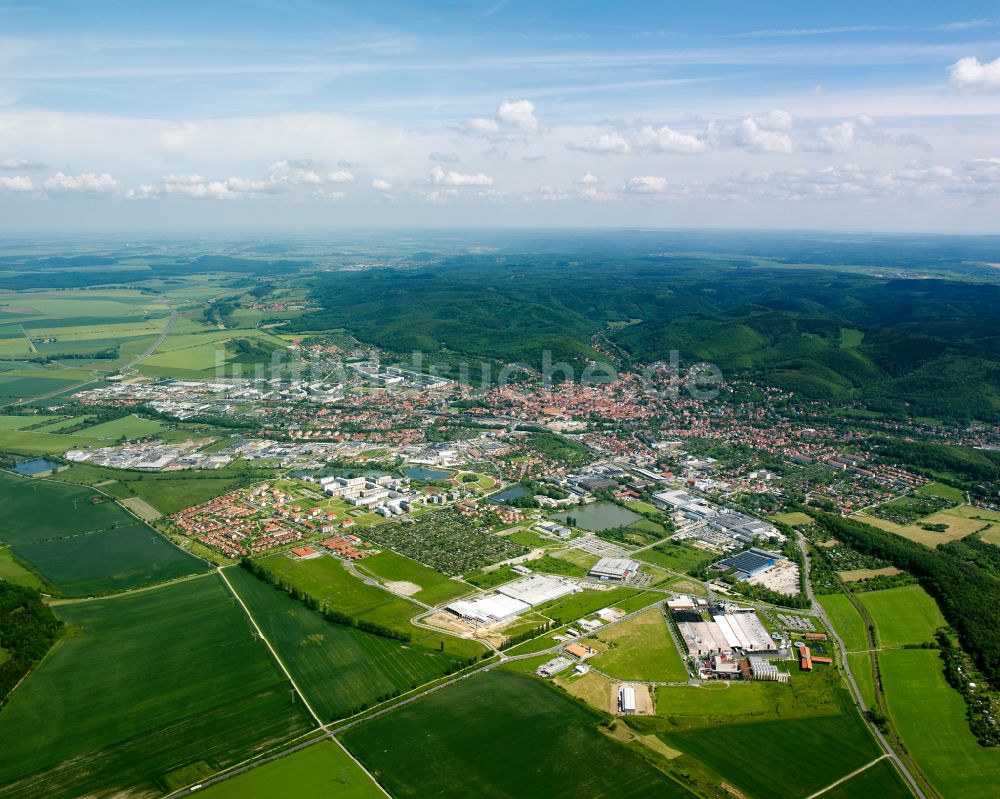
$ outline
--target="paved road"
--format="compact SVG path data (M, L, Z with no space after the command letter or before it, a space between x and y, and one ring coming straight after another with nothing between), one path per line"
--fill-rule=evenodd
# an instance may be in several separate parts
M863 719L877 741L885 756L891 760L908 784L911 790L918 799L928 799L908 768L898 756L884 735L865 715L866 705L850 668L847 656L847 648L834 627L821 604L817 601L812 588L809 573L810 562L805 537L799 532L796 539L803 558L806 592L818 617L823 621L834 640L840 657L842 670L846 678L854 701L860 710Z

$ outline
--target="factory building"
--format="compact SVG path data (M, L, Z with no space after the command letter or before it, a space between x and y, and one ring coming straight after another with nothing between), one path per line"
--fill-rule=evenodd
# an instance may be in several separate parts
M634 687L628 684L624 684L619 687L618 704L620 714L631 715L637 712L636 696Z
M606 557L600 559L589 571L589 576L603 581L615 581L620 582L625 581L640 571L641 563L627 558L610 558Z

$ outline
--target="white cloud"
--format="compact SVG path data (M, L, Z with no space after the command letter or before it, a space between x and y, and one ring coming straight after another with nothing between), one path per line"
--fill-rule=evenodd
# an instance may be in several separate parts
M576 183L586 185L596 185L600 183L600 179L588 170L586 173L575 181Z
M393 187L392 183L386 180L378 178L374 178L371 183L371 187L376 190L383 192L387 192L391 191Z
M616 132L610 132L593 139L576 142L567 142L568 149L600 155L615 154L624 155L632 152L632 146L622 135Z
M31 178L27 176L14 176L8 177L4 176L0 176L0 190L11 192L26 192L33 191L35 187Z
M539 124L535 114L535 104L529 100L508 101L504 100L500 105L496 115L498 122L503 125L519 129L528 132L538 132Z
M781 109L774 109L765 115L754 117L753 120L760 128L773 131L787 131L791 129L794 121L792 115Z
M654 151L687 154L695 154L705 152L709 146L701 139L696 136L676 131L665 125L659 128L647 126L640 130L637 137L638 146Z
M950 68L949 73L952 86L960 90L985 91L1000 91L1000 57L991 62L981 63L977 57L966 57L953 64Z
M833 126L821 126L818 130L819 143L816 148L822 152L835 153L845 153L854 149L856 142L857 125L849 120Z
M430 176L432 183L436 184L454 186L492 186L495 182L493 178L481 172L474 174L460 173L452 171L447 171L438 166L433 168Z
M435 151L430 153L428 157L430 160L441 163L454 163L460 160L459 156L453 152L439 152Z
M626 181L625 186L626 191L631 193L648 194L655 194L665 192L668 186L667 178L655 176L636 176Z
M753 152L776 153L791 153L793 149L791 137L782 130L761 125L760 118L749 117L743 120L735 130L735 139L738 144Z
M7 158L5 159L0 159L0 170L42 170L49 169L47 165L41 162L28 160L23 158Z
M496 120L481 118L474 118L467 121L466 125L472 132L480 134L494 134L499 132L500 126Z
M47 191L57 194L76 194L94 196L111 194L117 190L119 185L117 180L107 173L100 173L90 172L77 175L68 175L60 171L44 181L44 187Z

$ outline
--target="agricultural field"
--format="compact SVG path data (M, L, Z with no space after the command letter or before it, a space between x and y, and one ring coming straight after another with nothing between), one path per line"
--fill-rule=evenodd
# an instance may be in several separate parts
M226 569L226 576L319 715L325 721L344 718L392 696L441 677L459 662L452 656L327 621L320 614L241 568Z
M0 579L18 585L24 586L45 592L49 589L38 575L26 568L17 561L8 547L0 548Z
M805 719L795 718L777 721L752 721L661 735L668 745L702 762L740 790L753 796L780 799L800 799L824 788L877 758L882 753L857 713L847 704L842 714ZM683 768L683 761L678 761L678 766Z
M65 434L31 430L22 430L0 429L0 451L11 453L17 455L35 455L60 454L71 449L87 447L97 447L106 445L108 441L75 433Z
M100 424L85 428L79 434L84 436L117 441L122 439L135 440L155 435L164 429L164 424L156 420L142 418L135 415L129 415Z
M957 504L964 503L966 498L965 492L958 488L938 482L930 482L915 489L914 494L920 496L933 496L948 500Z
M364 619L397 629L411 632L415 645L436 649L444 642L444 652L461 657L477 657L485 650L478 642L414 626L409 620L424 611L422 607L406 599L365 583L350 573L342 562L332 557L324 557L307 560L292 560L281 553L261 559L262 565L320 601L327 601L330 607L356 618Z
M622 587L606 590L586 590L537 606L535 610L554 620L569 623L603 608L612 606L617 603L635 596L640 593L637 589Z
M872 669L872 653L859 652L847 656L851 672L854 677L866 707L871 709L875 704L875 690L874 675Z
M0 430L21 430L25 428L43 425L59 418L58 416L46 415L0 415Z
M809 515L802 512L787 512L773 515L769 517L771 520L791 526L807 525L812 523L813 521Z
M860 593L856 596L867 609L874 622L880 647L897 647L909 644L918 644L934 640L934 632L946 623L935 601L918 585L908 585L900 587Z
M887 760L882 760L841 784L829 790L823 794L824 799L858 799L864 797L879 797L879 799L910 799L912 794L893 764Z
M838 576L844 581L849 583L876 578L882 576L894 576L902 573L901 570L893 566L878 568L863 568L837 572Z
M983 748L969 730L964 699L944 680L939 654L933 650L895 650L879 653L880 666L890 717L904 744L922 772L942 796L960 796L966 799L987 799L995 796L1000 778L1000 748Z
M590 661L592 665L613 677L624 680L675 682L686 682L689 678L687 670L671 638L661 611L657 608L653 608L605 631L597 631L593 639L595 648L604 650Z
M293 796L297 799L383 799L385 794L339 744L333 741L321 741L314 745L200 791L198 796L207 799L282 799Z
M137 521L112 501L84 487L43 480L19 477L0 471L0 510L9 520L2 533L13 554L66 596L78 596L102 594L173 579L206 570L207 566L200 560L176 547L145 524ZM95 496L101 500L96 504L92 501Z
M355 568L382 581L394 590L430 605L437 605L469 593L474 589L465 583L449 578L415 561L390 551L383 552L363 559L355 564ZM414 587L420 590L413 591Z
M539 681L507 672L495 671L470 679L346 732L343 742L395 797L425 797L514 796L577 797L584 785L589 796L682 798L692 794L627 748L602 734L596 727L602 716Z
M288 683L262 643L254 637L248 619L217 577L210 575L186 582L114 598L60 605L55 610L67 625L69 635L60 640L35 672L17 689L0 712L0 783L4 796L62 798L90 794L162 794L199 779L307 731L311 726L301 707L292 701Z
M834 628L843 641L848 651L861 651L869 648L864 621L858 611L847 596L839 594L817 596L819 601L829 617Z

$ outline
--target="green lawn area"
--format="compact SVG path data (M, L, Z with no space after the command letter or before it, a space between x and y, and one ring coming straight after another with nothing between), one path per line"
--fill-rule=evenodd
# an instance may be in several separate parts
M655 731L664 731L689 727L709 727L730 725L737 722L766 721L793 718L806 718L839 714L842 708L840 694L849 700L836 672L831 670L799 674L790 660L784 664L778 663L780 669L793 672L788 684L765 682L735 683L710 683L700 686L661 686L656 689L656 718L637 718L636 722Z
M45 415L0 415L0 430L20 430L24 428L36 425L41 425L44 423L58 418L57 416Z
M226 575L320 716L327 721L352 715L378 702L438 678L460 663L452 656L329 622L316 612L241 568L227 568Z
M632 501L625 503L626 507L633 511L645 514L646 513L658 513L659 511L656 507L643 501Z
M132 440L154 435L163 430L164 426L162 422L131 415L85 428L80 431L80 435L103 439L109 439L115 441L124 438Z
M384 794L364 771L338 743L326 740L212 786L197 794L209 799L306 799L383 799Z
M983 748L968 729L964 699L944 681L941 660L934 650L896 650L879 653L879 660L890 715L894 725L907 749L922 771L942 796L969 799L989 799L997 795L997 786L1000 782L1000 748Z
M690 569L712 558L712 553L694 547L682 542L668 541L649 549L634 554L635 558L661 567L674 572L685 573Z
M342 562L330 557L294 561L283 555L273 555L262 560L263 565L321 601L326 600L331 607L357 618L362 618L394 628L411 632L414 644L436 649L444 640L445 652L461 657L478 657L485 649L481 643L411 625L409 619L424 611L422 607L408 600L376 587L366 584L346 570Z
M474 797L544 797L551 799L578 797L657 798L688 797L692 794L624 746L603 735L596 726L602 716L536 679L496 670L465 681L347 732L343 737L345 744L394 796L403 799L433 796L443 799Z
M932 482L917 488L914 493L921 496L934 496L949 500L959 504L964 503L966 498L965 494L961 489L938 482Z
M594 590L586 590L549 603L539 605L534 609L553 619L566 623L575 621L600 609L634 596L641 593L635 589L622 587L604 591Z
M787 512L773 515L768 518L778 522L792 526L804 525L811 524L813 520L809 515L802 512Z
M879 645L883 647L896 647L908 644L917 644L933 640L935 631L946 623L935 601L917 584L878 591L864 592L856 595L872 616L876 628Z
M689 680L689 675L668 631L661 610L653 608L605 631L598 631L594 639L609 646L607 650L590 660L592 664L605 673L622 680L677 682Z
M86 447L97 447L106 445L108 441L79 434L63 434L24 430L0 429L0 451L23 455L33 455L60 454L71 449Z
M834 628L843 641L848 651L859 651L868 649L868 644L864 621L858 611L847 596L842 594L822 595L817 597L829 617Z
M355 564L359 571L366 572L384 581L400 581L409 582L419 586L421 590L411 596L427 604L435 605L448 601L471 592L473 588L461 582L452 579L424 565L406 557L390 551L382 552L364 559Z
M207 577L126 596L57 606L56 610L71 634L61 640L0 711L0 783L5 797L75 797L83 795L160 795L307 731L311 726L300 707L291 701L288 683L263 644L252 635L249 621L217 576Z

